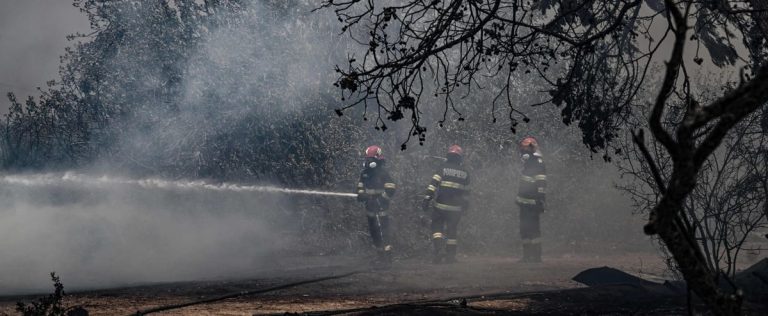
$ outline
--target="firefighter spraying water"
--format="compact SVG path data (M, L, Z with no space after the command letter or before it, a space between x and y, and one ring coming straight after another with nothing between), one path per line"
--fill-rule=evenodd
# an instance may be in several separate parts
M388 172L385 168L385 160L381 148L375 145L367 147L364 153L365 157L364 169L361 173L357 186L357 199L364 204L367 215L367 220L373 243L379 253L379 261L386 263L392 260L392 246L390 242L389 219L387 212L390 204L390 200L395 192L396 186Z

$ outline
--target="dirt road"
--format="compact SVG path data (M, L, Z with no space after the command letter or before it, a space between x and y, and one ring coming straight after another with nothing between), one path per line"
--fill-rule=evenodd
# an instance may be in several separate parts
M663 272L663 264L654 254L642 253L602 256L578 256L548 257L543 264L519 264L515 258L493 257L463 257L458 264L434 265L415 259L401 260L384 269L373 269L367 260L327 257L296 259L292 261L276 261L274 266L238 280L221 280L182 282L76 292L68 296L66 305L82 305L93 315L125 315L159 306L194 301L239 292L269 287L292 282L358 271L360 272L344 278L304 285L257 295L245 296L158 313L160 315L245 315L296 312L307 312L370 307L398 303L419 302L452 298L475 297L487 294L535 292L578 288L583 286L569 279L584 269L599 266L612 266L629 272L659 275ZM485 308L500 308L511 311L525 308L529 299L524 297L514 300L503 299L485 300L476 297L469 305ZM13 315L15 301L31 299L29 297L1 297L0 302L0 315Z

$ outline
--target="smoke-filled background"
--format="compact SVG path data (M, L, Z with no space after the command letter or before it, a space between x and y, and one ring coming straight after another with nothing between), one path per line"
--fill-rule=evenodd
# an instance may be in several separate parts
M408 122L391 123L385 131L374 129L375 109L356 109L339 116L333 110L343 105L334 86L334 65L344 65L359 47L342 35L332 12L312 12L313 1L117 1L76 0L92 30L74 38L63 57L59 75L42 96L26 100L26 91L14 90L8 115L2 123L0 166L5 170L0 192L0 293L35 292L49 287L48 272L57 271L69 288L89 288L164 281L244 277L257 271L321 256L330 258L363 258L372 254L363 211L353 198L141 186L108 179L158 178L176 182L237 183L352 193L362 165L361 152L367 145L380 144L399 189L389 212L394 222L395 248L400 259L425 257L430 246L426 228L418 226L419 202L432 172L449 145L456 143L465 147L467 166L473 177L471 209L462 220L460 254L517 256L518 243L516 194L519 161L514 143L525 133L538 136L549 172L548 212L543 217L545 256L589 255L650 250L650 244L641 232L642 218L633 215L630 201L613 188L619 176L613 167L583 147L578 129L562 125L557 107L538 107L525 110L533 121L511 132L509 122L492 123L490 103L494 87L489 81L489 91L456 101L464 121L451 117L440 127L440 100L431 101L427 139L422 146L413 138L401 152L410 127ZM521 105L536 101L534 82L518 79L516 97ZM67 172L107 178L99 185L62 180Z
M87 32L89 28L87 17L82 14L68 1L30 0L7 0L0 2L0 42L4 43L0 47L0 88L4 92L13 91L19 94L28 95L38 95L36 87L44 87L47 81L55 79L59 64L59 56L64 53L64 48L70 44L66 36L78 32ZM6 114L9 106L8 100L4 96L0 101L0 114Z

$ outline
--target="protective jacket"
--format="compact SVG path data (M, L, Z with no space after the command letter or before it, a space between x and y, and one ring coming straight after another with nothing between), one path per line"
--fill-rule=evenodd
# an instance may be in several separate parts
M430 185L428 185L426 192L427 199L434 200L434 208L439 210L448 211L460 211L465 210L468 206L468 195L470 180L468 172L464 169L460 163L449 160L440 167L436 171L432 178Z
M381 165L374 168L366 167L361 173L357 187L358 200L365 203L365 207L368 212L380 212L388 209L390 200L394 195L396 190L396 186L388 172Z
M524 158L523 167L520 178L517 199L517 203L524 206L536 207L543 211L546 192L546 185L547 181L545 165L540 153L535 153Z

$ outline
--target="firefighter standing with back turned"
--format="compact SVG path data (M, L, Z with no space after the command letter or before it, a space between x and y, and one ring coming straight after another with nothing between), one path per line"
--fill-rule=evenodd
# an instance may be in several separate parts
M391 261L392 257L392 247L390 243L389 220L388 216L386 212L389 207L391 197L394 195L396 187L389 174L384 167L385 160L380 147L375 145L368 147L365 151L365 160L364 169L361 174L357 187L357 197L358 201L363 202L367 213L367 218L369 229L374 245L377 249L380 261L387 263Z
M546 170L538 144L535 138L529 136L522 139L520 143L520 152L523 165L520 178L517 200L520 210L520 233L522 240L523 256L521 262L541 262L541 256L542 250L541 245L540 214L545 210Z
M468 172L462 167L463 151L459 145L451 145L445 161L437 170L433 176L430 184L427 189L422 208L425 212L432 210L432 240L434 248L433 253L433 263L445 262L450 263L456 262L458 224L463 212L468 208L468 187L470 180Z

